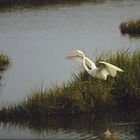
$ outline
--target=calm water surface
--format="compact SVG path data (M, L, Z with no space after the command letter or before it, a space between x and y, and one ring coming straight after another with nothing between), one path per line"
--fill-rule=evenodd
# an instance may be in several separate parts
M95 56L105 51L111 51L115 52L119 49L124 49L131 48L130 49L140 48L140 39L131 38L127 36L122 36L119 29L120 22L140 17L140 0L107 0L99 3L87 3L75 6L71 5L65 6L62 5L54 7L45 7L38 9L30 9L14 10L10 12L0 12L0 51L10 56L12 61L12 65L10 70L8 70L2 83L2 87L0 89L0 105L4 105L8 102L14 102L18 100L21 100L27 96L36 86L40 86L43 80L44 87L49 87L54 84L60 84L65 81L70 80L72 72L78 72L80 65L79 63L66 60L64 57L67 56L67 52L72 50L79 49L83 50L88 56L94 60ZM75 138L79 138L83 135L86 136L93 136L97 133L93 133L93 132L97 130L91 129L92 133L88 133L85 135L86 131L78 130L75 131L76 124L66 129L59 124L56 132L54 128L44 128L44 131L33 129L35 127L30 127L30 124L24 125L15 124L13 125L1 123L0 132L0 137L3 138L11 137L16 138L22 137L33 138L41 138L45 137L56 138L66 138L70 139ZM128 123L130 130L124 131L127 129L127 125L121 125L125 128L118 130L118 124L113 123L111 128L121 132L123 139L128 136L129 138L134 140L136 135L133 133L131 135L131 129L134 133L134 125ZM44 132L39 134L38 136L38 131ZM105 129L100 129L100 133ZM86 126L80 126L84 129ZM130 132L130 136L126 134Z
M96 117L88 115L88 116L75 117L71 117L51 118L47 119L33 120L35 119L25 121L25 120L18 122L19 121L9 122L1 122L0 125L0 137L3 138L15 138L19 139L24 138L31 138L36 139L34 138L45 139L60 139L64 140L67 139L71 140L78 139L87 140L91 140L95 139L96 140L100 140L103 136L103 134L106 130L106 128L109 128L111 132L115 136L120 138L120 140L139 140L140 138L140 127L138 127L137 123L133 121L127 120L124 116L120 118L121 122L118 118L121 116L117 115L117 121L113 120L111 116L101 116Z

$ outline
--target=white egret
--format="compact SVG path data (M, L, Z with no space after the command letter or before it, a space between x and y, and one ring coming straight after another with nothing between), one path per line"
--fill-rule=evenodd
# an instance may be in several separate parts
M104 133L104 137L106 138L110 138L111 137L111 133L108 128L107 129Z
M108 128L107 129L102 136L102 138L100 139L105 140L120 140L120 136L118 132L115 132L111 133Z
M71 56L65 57L68 59L72 60L76 60L82 62L83 65L85 69L91 76L106 80L108 75L112 75L110 76L115 77L117 73L117 71L122 72L123 72L123 70L109 63L102 61L98 62L100 63L100 67L98 69L96 66L94 62L93 62L87 57L85 55L81 50L76 50L72 52L69 52L69 54L74 54Z

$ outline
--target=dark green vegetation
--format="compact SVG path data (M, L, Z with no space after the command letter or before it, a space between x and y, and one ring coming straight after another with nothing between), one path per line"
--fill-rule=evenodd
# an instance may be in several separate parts
M120 29L123 34L137 35L140 35L140 19L134 19L136 20L131 20L126 22L122 22L120 25Z
M64 4L79 4L83 2L100 2L98 3L106 1L104 0L0 0L0 9L5 9L9 8L7 9L16 8L27 8L27 7L29 8L34 7L38 7L47 5L51 5Z
M111 111L126 110L134 109L139 110L136 108L140 107L140 49L133 52L129 52L129 50L125 51L119 51L115 54L110 53L104 54L98 57L97 56L97 60L103 60L109 62L123 69L124 71L123 73L119 73L115 78L109 77L106 81L94 78L88 75L85 71L81 72L77 75L78 74L73 74L72 80L59 86L55 86L52 88L43 90L42 88L33 90L31 95L24 100L14 104L10 104L1 108L0 115L1 118L26 118L42 116L47 116L54 115L52 116L61 115L69 115L94 112L95 113Z
M1 77L4 71L5 71L9 68L10 64L10 58L7 56L1 53L0 56L0 80L1 78Z

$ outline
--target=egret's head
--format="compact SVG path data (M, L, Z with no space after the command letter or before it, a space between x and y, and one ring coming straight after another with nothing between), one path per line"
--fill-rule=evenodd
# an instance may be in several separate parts
M74 50L76 51L68 52L68 54L72 54L76 55L85 56L83 52L80 50Z

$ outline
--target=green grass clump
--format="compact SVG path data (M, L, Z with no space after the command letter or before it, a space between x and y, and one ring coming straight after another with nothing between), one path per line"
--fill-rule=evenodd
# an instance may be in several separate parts
M123 34L127 34L125 33L132 35L140 35L140 19L133 19L135 20L130 20L126 22L122 22L120 25L120 29Z
M1 74L5 71L10 67L10 62L11 64L10 60L11 59L7 56L1 53L0 56L0 76L1 78Z
M100 55L97 59L97 61L102 60L109 62L123 69L125 72L119 72L117 76L113 78L109 76L107 80L103 80L94 78L89 75L84 71L82 71L78 74L73 74L72 79L66 83L65 83L60 86L55 86L49 89L35 89L30 96L29 96L24 100L16 104L12 104L2 107L0 114L1 117L18 117L16 116L25 117L33 117L43 115L41 116L56 115L62 115L79 114L84 113L113 111L119 109L124 108L125 110L140 107L140 49L132 52L127 51L119 51L115 54L109 53Z

